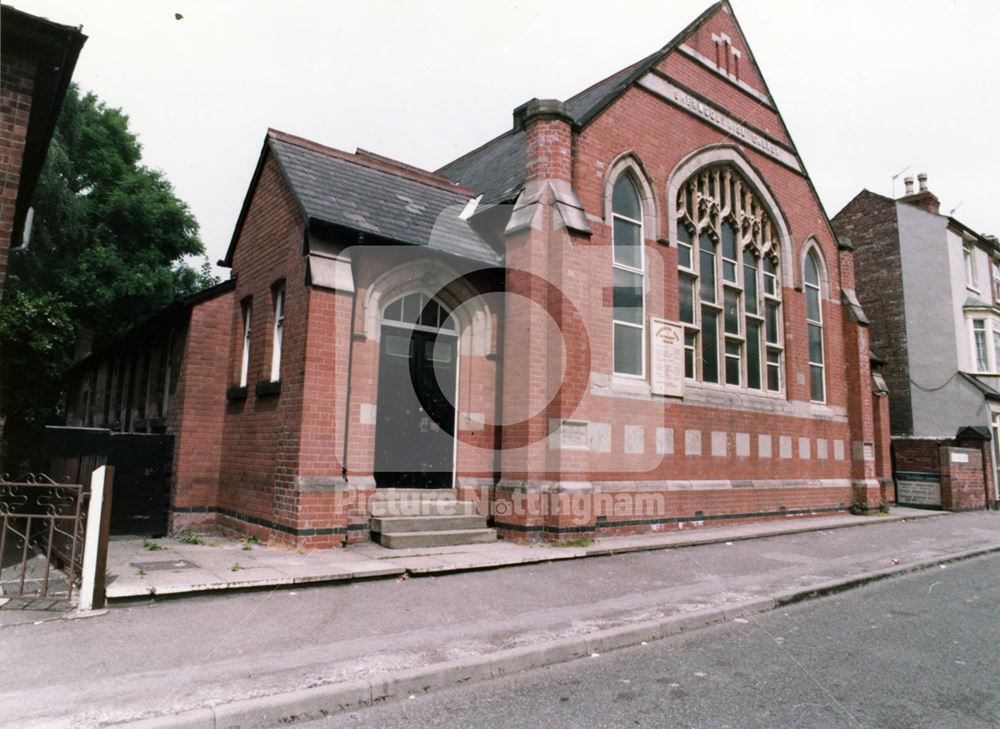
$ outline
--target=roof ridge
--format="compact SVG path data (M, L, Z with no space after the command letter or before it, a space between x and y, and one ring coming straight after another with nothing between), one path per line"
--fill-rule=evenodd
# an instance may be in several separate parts
M358 150L361 154L348 152L321 144L308 139L272 128L268 128L268 138L277 139L328 156L337 158L356 165L436 187L451 192L473 196L473 191L436 174L421 169L366 150Z
M509 129L507 131L503 132L480 145L443 165L435 171L437 173L459 161L464 159L482 150L492 144L509 135L515 134L519 130Z

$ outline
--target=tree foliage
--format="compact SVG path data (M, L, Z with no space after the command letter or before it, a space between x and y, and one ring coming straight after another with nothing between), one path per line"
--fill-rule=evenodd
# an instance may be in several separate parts
M199 271L183 263L186 257L204 255L196 220L162 173L141 165L141 145L129 127L128 117L120 109L110 108L92 94L81 95L74 84L67 93L32 203L35 210L29 248L11 254L0 319L2 398L8 440L31 440L45 423L58 422L64 374L72 362L75 341L81 330L93 331L95 347L109 341L178 298L216 283L207 260Z

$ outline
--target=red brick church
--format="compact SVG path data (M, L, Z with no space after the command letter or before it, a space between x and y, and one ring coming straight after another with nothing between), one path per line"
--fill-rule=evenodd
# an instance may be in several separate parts
M174 434L170 520L173 531L205 526L322 548L374 538L392 546L407 545L406 531L440 531L444 542L501 538L554 540L792 517L878 507L890 475L885 392L873 385L866 318L855 295L852 249L838 241L730 5L715 3L661 49L565 101L534 99L515 109L509 130L433 173L361 150L353 154L269 130L224 262L232 279L169 310L73 368L67 424Z

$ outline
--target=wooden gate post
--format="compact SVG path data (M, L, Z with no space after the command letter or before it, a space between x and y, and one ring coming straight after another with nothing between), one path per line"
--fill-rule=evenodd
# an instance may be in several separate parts
M106 601L106 568L109 534L114 466L102 466L94 470L91 480L91 494L88 509L81 585L78 610L84 612L104 608Z

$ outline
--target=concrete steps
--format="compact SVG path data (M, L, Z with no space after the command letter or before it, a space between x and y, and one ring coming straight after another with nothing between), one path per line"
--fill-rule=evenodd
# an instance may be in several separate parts
M374 517L369 520L372 531L379 533L461 530L486 528L486 518L475 514L460 515L401 516L383 517Z
M496 530L487 528L479 529L451 530L413 532L382 533L379 540L382 545L389 548L421 548L446 546L496 542Z
M458 501L454 490L388 489L374 493L370 503L370 526L374 540L389 548L420 548L492 542L496 540L496 531L487 527L487 517L476 514L474 502Z

